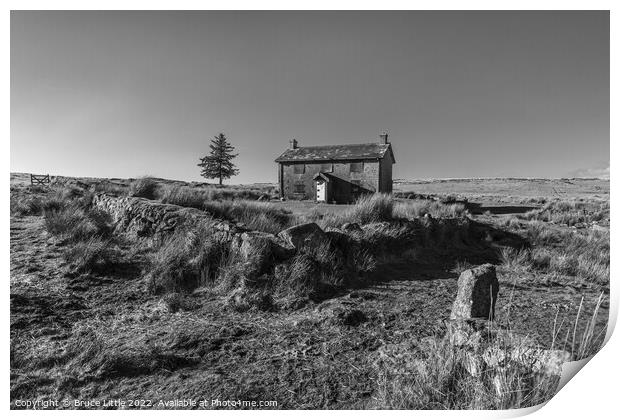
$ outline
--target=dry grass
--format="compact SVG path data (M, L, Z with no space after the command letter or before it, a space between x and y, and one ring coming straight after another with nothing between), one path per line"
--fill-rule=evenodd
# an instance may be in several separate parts
M384 354L380 364L378 380L378 390L375 396L374 407L382 409L504 409L529 407L549 400L555 393L560 376L541 374L525 366L513 363L503 367L487 367L481 359L481 355L475 353L471 350L451 345L446 339L440 340L432 339L426 341L420 358L404 356L419 353L416 348L398 348L392 353ZM504 343L495 341L489 348L504 351Z
M252 189L228 188L206 187L194 187L173 185L165 188L161 196L162 202L174 204L187 207L201 208L204 202L209 201L255 200L263 196L271 197L263 191Z
M45 207L43 199L37 196L32 196L18 197L12 194L10 200L10 214L12 215L23 216L40 215Z
M75 241L83 240L98 236L101 237L110 237L113 228L110 215L100 210L94 209L84 209L73 204L69 204L60 209L47 211L45 213L45 222L46 228L49 233Z
M23 216L32 215L41 215L47 211L61 210L69 202L73 202L80 207L87 207L90 203L91 195L82 189L71 187L48 188L34 186L21 189L12 189L10 200L10 209L11 215Z
M363 196L358 199L354 206L341 213L322 215L318 210L305 216L307 220L315 221L323 227L338 227L345 223L357 223L361 225L373 223L395 221L401 219L412 219L421 217L428 214L436 218L456 218L465 217L469 215L462 204L445 204L438 201L426 200L406 200L398 199L389 194L373 194Z
M600 324L599 319L601 308L605 300L605 296L602 292L594 304L589 317L587 315L588 309L584 303L584 297L581 298L576 314L572 323L568 323L566 319L558 320L558 312L556 315L553 324L552 342L550 346L553 349L560 349L570 352L573 360L580 360L594 355L600 350L605 336L607 323ZM571 326L567 331L563 339L559 335L563 325L566 323ZM585 327L580 328L580 324L587 318Z
M505 268L519 272L524 272L535 270L575 277L577 282L581 281L591 284L605 286L609 285L610 267L610 241L609 232L603 231L589 231L585 232L561 230L539 221L524 223L525 234L533 245L532 249L524 249L520 250L506 249L502 250L502 257Z
M202 210L204 209L204 202L211 200L210 189L198 188L193 188L185 186L167 186L164 190L161 196L161 201L164 203L178 205L184 207L196 208Z
M213 280L220 268L227 259L229 252L229 245L217 239L214 231L208 226L203 223L190 230L181 230L174 233L152 256L147 276L150 289L153 293L158 294L169 292L185 292L190 291Z
M149 199L156 199L158 195L159 184L154 178L147 176L137 179L130 184L129 189L129 195L135 197L139 197Z
M44 216L45 228L48 233L68 242L68 246L62 254L64 260L68 265L69 273L80 274L103 270L118 259L117 243L112 236L113 226L110 215L105 212L90 207L91 197L90 193L78 188L70 187L65 187L49 191L47 196L41 198L40 210Z
M176 368L193 364L195 360L179 356L159 345L152 345L131 334L121 325L108 325L83 323L77 323L73 329L72 336L59 359L67 362L65 370L66 380L74 380L75 376L89 376L101 380L110 379L118 377L133 377L151 373L157 370L168 371Z
M63 257L69 265L69 272L76 274L82 274L94 272L103 272L112 265L119 260L119 252L114 241L110 239L104 239L100 237L95 236L74 242L63 254Z
M104 181L97 182L92 185L92 191L96 193L104 193L109 195L118 197L128 195L131 188L127 185L119 183L115 183L108 180L102 180Z
M557 200L548 202L540 209L529 211L522 217L527 220L534 220L562 225L575 226L582 224L599 223L609 224L610 216L610 208L609 201L603 200L591 200L587 201L579 200Z
M249 201L227 201L217 202L218 201L205 203L205 211L211 214L215 217L243 224L247 229L276 234L285 229L294 225L298 222L297 218L289 212L268 203L255 202Z
M469 216L469 212L466 210L464 205L459 203L451 204L446 204L438 201L426 200L408 200L397 203L394 209L394 214L398 217L410 219L418 217L422 217L428 214L435 218L455 218Z
M254 198L255 193L247 190L227 190L216 188L171 187L166 189L162 197L162 202L187 207L196 208L206 212L216 218L227 220L236 223L241 223L250 229L274 234L297 223L297 218L287 211L268 203L250 201L246 198Z

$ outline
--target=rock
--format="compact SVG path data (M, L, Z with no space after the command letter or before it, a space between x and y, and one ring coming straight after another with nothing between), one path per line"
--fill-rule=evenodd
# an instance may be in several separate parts
M253 264L255 269L256 274L261 274L271 266L274 261L290 258L295 252L294 248L280 241L272 234L255 231L250 232L245 232L240 235L240 240L232 243L239 248L232 248L237 249L241 257L248 263Z
M315 223L300 224L284 230L279 233L278 235L283 241L297 249L305 247L316 247L322 242L327 241L327 236L323 230Z
M270 256L271 252L272 244L275 238L275 236L271 234L255 231L250 232L245 232L241 234L241 243L239 249L240 254L244 260L249 260Z
M518 347L511 350L510 356L512 360L534 371L550 375L560 375L562 372L562 367L564 363L571 361L571 356L569 352L562 350L548 350L537 348Z
M344 231L350 233L362 233L363 231L359 225L358 223L344 223L341 228Z
M503 349L522 348L529 348L538 346L535 340L527 336L514 332L499 325L495 322L482 319L472 319L468 320L458 319L451 319L446 322L446 338L452 346L467 347L477 349L484 348L487 346L498 346Z
M348 238L346 233L340 229L336 228L326 228L325 234L331 243L335 246L342 249L346 246Z
M491 264L485 264L462 272L458 280L458 287L457 296L453 304L450 319L457 320L465 320L474 318L481 319L488 319L493 320L495 313L495 305L499 288L495 267Z
M478 323L473 323L466 320L449 320L446 325L447 326L446 337L452 346L463 347L467 347L475 349L479 348L485 336L485 333L490 330L482 322Z

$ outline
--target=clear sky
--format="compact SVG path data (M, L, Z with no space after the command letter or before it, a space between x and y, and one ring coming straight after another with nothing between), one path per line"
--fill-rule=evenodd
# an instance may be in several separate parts
M236 161L241 173L229 183L276 182L275 159L294 137L303 145L377 142L380 131L389 131L396 158L394 178L491 177L555 177L605 174L609 167L609 12L204 12L18 11L11 14L11 171L79 176L136 177L146 174L180 180L200 180L198 158L208 152L209 139L223 131L240 153Z

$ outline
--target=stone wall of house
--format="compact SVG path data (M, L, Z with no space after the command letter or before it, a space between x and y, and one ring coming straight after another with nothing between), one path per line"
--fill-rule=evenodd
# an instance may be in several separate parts
M379 161L367 160L365 161L338 161L322 163L282 163L281 172L283 189L282 193L283 197L293 200L315 199L316 187L313 177L319 172L324 172L343 182L337 182L334 192L336 200L340 202L349 202L354 201L356 193L356 185L359 192L376 192L379 188ZM363 164L361 172L351 172L351 163ZM303 173L296 173L295 165L303 165ZM300 190L303 185L303 192Z

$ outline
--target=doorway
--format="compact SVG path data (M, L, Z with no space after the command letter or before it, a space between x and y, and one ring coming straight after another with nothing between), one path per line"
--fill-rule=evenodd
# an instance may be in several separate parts
M322 180L317 180L316 185L316 201L319 202L326 202L327 200L327 196L326 192L327 190L326 186L326 182Z

